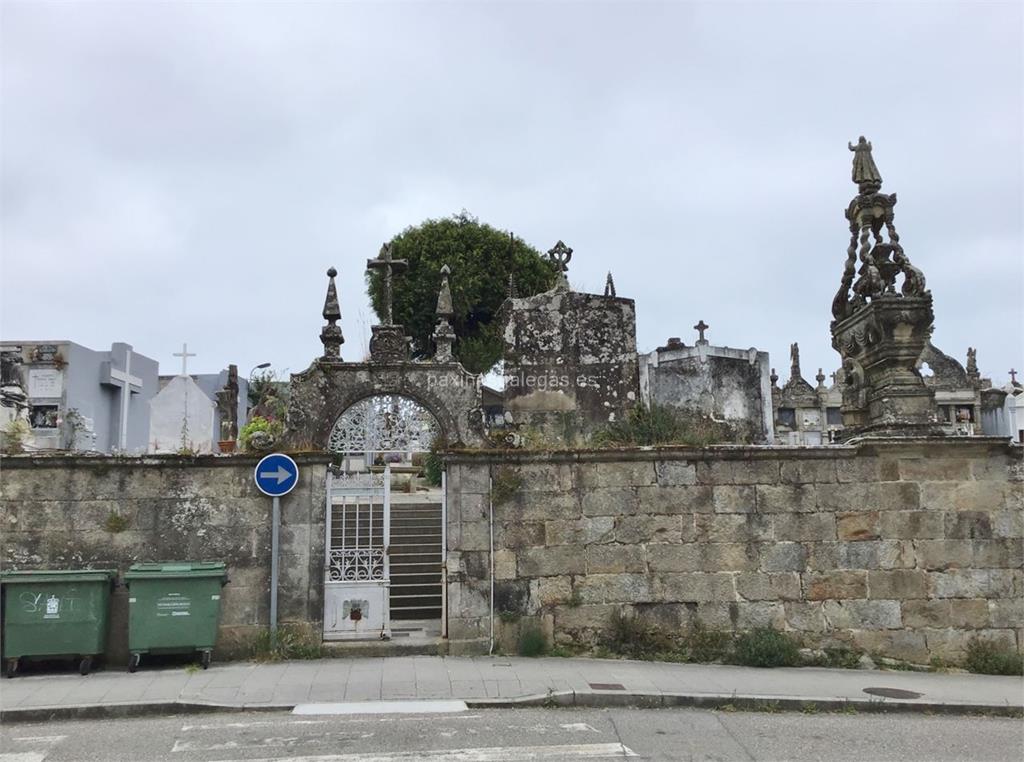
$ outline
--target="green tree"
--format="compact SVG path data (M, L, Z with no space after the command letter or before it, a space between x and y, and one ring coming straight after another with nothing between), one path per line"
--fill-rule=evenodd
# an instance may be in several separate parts
M442 267L446 264L451 268L450 282L455 315L451 322L457 337L453 352L469 371L479 374L490 370L501 358L502 344L496 315L506 297L510 272L519 296L533 295L552 288L558 275L555 266L537 250L506 232L482 223L464 211L449 218L427 220L415 227L409 227L391 240L393 258L408 260L408 269L395 278L393 289L393 317L412 339L413 357L428 358L433 352L431 336L436 324L435 312ZM383 281L380 271L367 272L367 287L373 308L379 317L383 312Z

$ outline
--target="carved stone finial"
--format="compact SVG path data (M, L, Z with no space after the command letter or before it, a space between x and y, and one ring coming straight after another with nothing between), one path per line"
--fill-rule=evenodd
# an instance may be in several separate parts
M880 194L881 178L871 156L871 145L862 135L856 147L849 143L850 150L855 152L853 175L860 191L845 210L851 236L840 287L833 301L833 316L838 320L843 320L873 299L896 294L896 277L902 274L904 279L900 289L901 295L923 297L929 294L923 273L912 265L902 246L894 225L894 207L897 201L896 194ZM859 257L860 269L856 268Z
M819 389L823 389L826 378L825 374L823 372L822 368L819 368L817 374L815 378Z
M441 269L442 279L442 284L439 292L436 311L438 322L433 335L436 348L434 358L435 362L449 362L453 360L452 346L456 337L449 320L454 317L454 312L449 280L450 268L445 264Z
M390 242L382 245L378 258L367 260L367 269L371 271L377 269L381 270L383 281L383 314L381 315L382 325L393 325L393 303L392 276L405 270L409 264L407 260L392 258L392 246Z
M693 328L698 331L699 335L698 339L697 344L709 344L705 337L705 331L711 327L701 319Z
M607 273L605 288L604 292L604 296L616 297L616 290L614 282L611 271Z
M439 318L450 319L454 316L454 312L449 282L450 268L446 263L441 269L442 281L438 296L436 310L436 314Z
M514 277L514 274L510 272L508 277L507 290L507 298L516 298L517 295Z
M559 271L559 279L554 290L566 291L570 289L566 274L568 270L568 264L572 259L573 249L565 245L563 241L559 240L547 253L550 260L555 263Z
M777 384L779 377L777 373L775 368L771 368L770 380L773 387L777 388Z
M799 348L798 343L793 343L790 348L791 362L791 368L790 375L791 379L800 378L802 375L800 365Z
M852 171L852 181L857 184L861 194L870 193L876 193L880 190L882 183L882 178L872 156L872 145L864 136L860 136L857 144L848 143L849 150L854 152Z
M329 282L322 315L329 323L322 328L320 338L324 346L323 360L340 360L340 346L344 343L344 339L341 327L336 324L341 319L341 315L335 281L337 270L331 266L327 271Z

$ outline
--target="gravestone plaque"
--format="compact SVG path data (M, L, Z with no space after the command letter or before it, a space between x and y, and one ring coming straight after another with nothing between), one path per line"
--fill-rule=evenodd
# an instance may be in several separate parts
M30 398L61 398L63 384L62 371L52 368L30 368L28 374L28 393Z

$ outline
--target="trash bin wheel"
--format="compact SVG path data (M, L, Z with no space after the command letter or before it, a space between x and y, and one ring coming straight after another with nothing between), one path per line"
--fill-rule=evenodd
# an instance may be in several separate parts
M90 656L86 656L81 659L79 666L79 673L83 676L88 675L91 670L92 666L92 659Z
M7 678L13 678L17 671L19 665L19 661L17 658L7 659L5 666L5 674Z
M212 651L203 651L201 655L201 665L204 670L208 668L212 660Z
M128 671L132 673L136 672L141 659L141 655L137 653L132 653L129 658L128 667Z

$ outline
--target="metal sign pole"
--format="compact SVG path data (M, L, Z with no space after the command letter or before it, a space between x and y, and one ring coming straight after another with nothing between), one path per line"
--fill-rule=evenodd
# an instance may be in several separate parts
M280 498L275 496L272 500L272 532L270 598L270 628L271 650L276 649L277 643L277 630L278 618L277 614L278 594L279 557Z
M264 494L272 497L271 577L270 582L270 640L272 650L277 648L279 558L279 533L281 520L280 509L280 497L290 492L297 484L299 477L299 468L290 456L280 453L273 453L262 458L256 466L254 476L256 487Z

